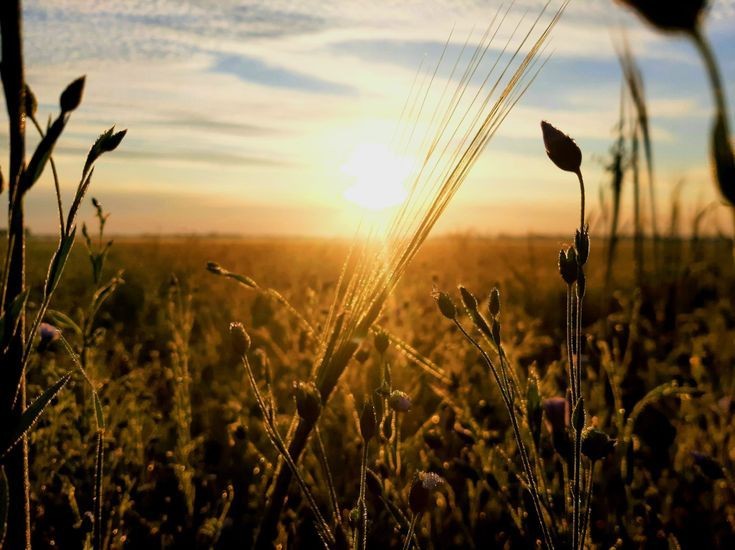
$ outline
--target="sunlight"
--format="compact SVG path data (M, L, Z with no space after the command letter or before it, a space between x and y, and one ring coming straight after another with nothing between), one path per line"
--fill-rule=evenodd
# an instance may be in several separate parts
M396 154L384 145L373 143L363 143L355 148L349 158L341 167L341 171L352 180L352 184L344 193L345 198L363 208L369 210L377 211L401 204L407 197L406 181L411 171L411 160Z

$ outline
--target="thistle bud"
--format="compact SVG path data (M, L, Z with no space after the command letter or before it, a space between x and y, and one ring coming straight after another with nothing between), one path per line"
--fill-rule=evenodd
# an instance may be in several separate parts
M230 324L231 339L235 352L241 357L245 356L251 345L251 340L242 323L234 322Z
M618 440L609 437L607 434L596 428L587 428L582 435L581 451L586 457L593 461L603 460L612 452Z
M590 249L590 241L588 229L585 228L581 233L580 230L576 230L575 239L576 260L579 266L584 266L588 261Z
M577 280L578 272L579 271L576 258L576 253L574 248L570 248L565 251L562 249L559 254L559 261L558 266L560 274L565 283L570 286Z
M438 291L434 291L433 297L436 302L438 306L440 311L444 317L450 320L455 320L457 315L456 307L453 301L449 295L443 292Z
M360 348L355 354L355 358L360 364L364 364L367 360L369 358L370 354L368 350L363 348Z
M491 291L489 297L488 305L490 314L492 317L496 317L499 314L501 305L500 302L500 293L498 288L494 287Z
M389 401L389 405L391 409L397 412L402 413L408 412L411 408L412 402L409 396L404 392L395 390L390 394Z
M470 312L475 313L478 311L478 302L475 296L465 287L460 285L459 288L460 293L463 304Z
M378 352L382 355L386 352L389 346L389 338L387 334L383 331L382 331L375 335L374 342L375 347Z
M299 416L308 423L312 425L316 423L320 414L322 406L322 402L320 393L314 382L304 382L300 381L294 383L294 393L297 409Z
M360 430L363 440L367 443L375 436L377 427L377 421L373 404L372 399L367 399L360 418Z
M423 513L429 509L432 503L432 496L435 491L444 484L444 480L439 476L432 472L418 472L412 483L409 494L409 505L412 512L417 515Z
M60 97L60 106L62 113L70 112L76 109L80 105L82 98L85 82L85 75L75 80L70 84L67 87L62 93Z
M545 121L541 122L542 133L547 155L558 168L565 171L578 173L580 169L582 160L582 155L581 151L574 141L574 140Z

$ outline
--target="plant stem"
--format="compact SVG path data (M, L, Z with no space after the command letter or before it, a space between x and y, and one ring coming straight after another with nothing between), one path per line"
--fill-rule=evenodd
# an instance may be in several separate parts
M321 432L317 426L314 427L317 444L317 456L321 464L327 483L332 506L335 524L339 526L340 520L339 516L340 510L338 500L331 471L328 464L326 452L321 435Z
M359 538L358 550L367 550L367 531L368 521L365 489L368 451L368 441L363 441L363 449L361 461L360 483L359 492L358 506L361 518L361 532Z
M23 195L21 182L25 161L25 92L22 38L22 13L20 0L5 0L0 5L0 32L2 43L2 78L9 123L10 161L9 171L8 250L7 276L2 292L4 310L25 290L25 231L23 209ZM5 464L11 505L8 512L6 543L8 548L31 548L28 458L27 436L23 436L22 444L15 447L7 458ZM12 430L26 406L26 396L25 381L22 372L22 360L25 341L25 307L19 315L18 328L0 362L3 366L0 383L0 431ZM14 407L15 389L20 386L20 397Z
M404 543L403 550L410 550L411 544L414 534L416 525L419 518L421 514L414 514L412 517L408 532Z

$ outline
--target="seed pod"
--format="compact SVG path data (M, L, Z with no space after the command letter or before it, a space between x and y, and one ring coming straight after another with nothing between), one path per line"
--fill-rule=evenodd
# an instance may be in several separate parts
M82 76L70 83L60 96L60 106L62 113L70 112L76 109L81 103L85 82L85 76Z
M587 428L582 435L581 451L586 457L593 461L603 460L612 452L618 440L609 437L607 434L596 428Z
M312 425L316 423L320 414L322 406L321 396L316 386L313 382L304 382L300 381L294 383L294 394L296 401L297 409L299 416Z
M488 305L489 311L491 316L495 317L499 314L501 306L500 299L500 293L498 288L494 287L491 291L489 296Z
M231 341L237 354L242 357L246 355L251 345L251 340L242 323L234 322L230 324Z
M455 320L457 315L456 307L453 301L449 295L443 292L436 291L433 293L433 297L436 302L438 306L440 311L444 317L450 320Z
M386 352L389 346L389 336L384 332L382 331L375 335L374 342L376 350L382 355Z
M459 288L460 293L463 304L471 313L476 313L478 310L478 302L476 297L465 287L460 285Z
M548 156L556 166L562 170L570 172L578 173L580 169L582 160L582 154L580 148L575 144L574 140L545 121L541 121L541 125L544 142Z
M578 272L578 267L574 248L570 248L566 250L560 250L558 267L562 278L567 285L571 286L577 280Z
M411 511L415 514L421 514L428 510L432 503L432 495L440 486L444 484L444 480L439 476L432 472L418 472L415 476L410 489L409 496L409 504Z
M650 24L662 31L671 32L691 32L696 29L707 5L707 0L669 0L665 2L658 0L618 0L619 2L632 8Z
M391 409L397 412L402 413L408 412L411 408L412 402L409 396L404 392L398 390L394 390L390 395L389 400L389 405Z
M360 418L360 429L363 440L366 442L370 441L375 435L377 427L377 421L374 406L371 398L367 399Z
M586 227L582 232L578 229L575 234L575 241L576 259L579 266L584 266L588 261L590 249L590 241L588 229Z

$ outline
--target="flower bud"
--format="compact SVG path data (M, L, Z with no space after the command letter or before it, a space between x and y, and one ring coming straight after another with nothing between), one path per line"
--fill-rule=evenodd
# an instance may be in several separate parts
M590 249L590 241L588 229L584 228L582 232L578 229L575 235L575 241L576 259L579 266L584 266L588 261Z
M47 346L60 339L60 333L59 329L49 323L43 322L39 325L38 332L40 338L42 346Z
M383 331L382 331L375 335L374 342L376 350L382 355L386 352L389 346L390 341L388 335Z
M475 296L465 287L460 285L459 288L460 293L463 304L470 312L475 313L478 311L478 302Z
M373 404L372 399L367 399L360 418L360 430L362 437L365 442L368 442L375 436L377 427L377 421Z
M584 408L584 399L580 397L577 402L573 410L572 417L572 425L575 430L580 433L583 431L586 421L586 414Z
M570 286L577 280L578 272L579 271L576 258L576 253L574 248L570 248L565 251L562 249L559 254L559 261L558 266L560 274L565 283Z
M582 435L581 451L586 457L593 461L603 460L612 452L618 440L609 437L607 434L596 428L587 428Z
M83 76L70 83L60 96L60 105L62 113L70 112L76 109L81 103L85 82L85 76Z
M25 113L30 117L35 116L37 109L37 99L30 88L26 83L24 92L25 106Z
M541 125L543 138L547 154L554 164L562 170L570 172L578 173L580 169L582 160L582 155L581 151L574 141L574 140L545 121L541 121Z
M499 314L501 305L500 302L500 293L498 288L496 286L491 290L488 302L489 311L491 316L495 317Z
M669 0L665 2L658 0L618 0L619 2L632 8L650 24L662 31L677 32L693 32L697 27L707 4L707 0Z
M585 296L586 288L586 276L584 270L580 268L578 272L577 285L577 297L581 299Z
M450 320L455 320L457 315L456 307L453 301L449 295L443 292L436 291L433 293L433 297L436 302L438 306L440 311L444 317Z
M242 323L236 322L230 324L231 341L236 352L240 357L245 356L251 345L251 340Z
M412 483L409 494L409 504L411 511L415 514L421 514L428 510L432 503L432 495L438 488L444 484L444 480L439 476L432 472L418 472Z
M411 409L412 402L409 396L404 392L398 390L394 390L390 395L389 400L389 405L391 409L397 412L403 413L407 412Z
M298 414L302 418L308 423L312 425L316 423L320 414L322 406L322 402L320 393L314 382L304 382L300 381L294 383L294 393Z

